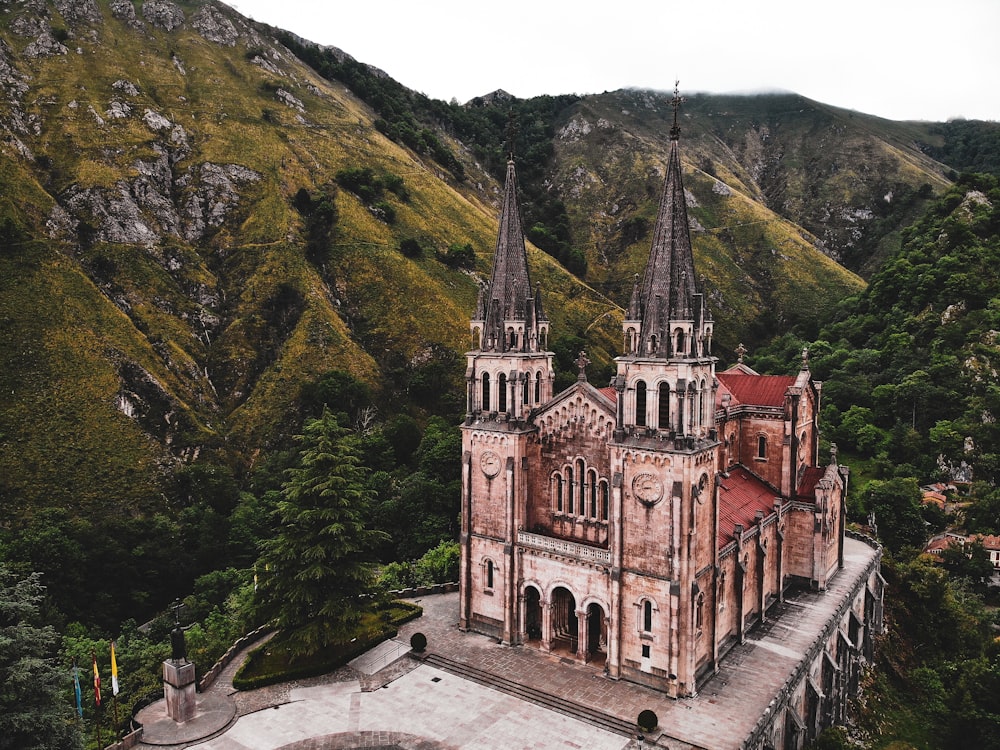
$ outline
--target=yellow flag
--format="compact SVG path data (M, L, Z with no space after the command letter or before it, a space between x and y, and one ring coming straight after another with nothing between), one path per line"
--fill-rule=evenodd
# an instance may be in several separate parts
M119 692L118 675L114 640L111 643L111 668L112 690L113 695L116 696Z

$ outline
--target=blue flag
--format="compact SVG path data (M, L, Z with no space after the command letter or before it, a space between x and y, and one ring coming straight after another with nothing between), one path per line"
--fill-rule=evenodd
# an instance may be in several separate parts
M74 663L73 672L74 686L75 694L76 710L80 718L83 719L82 699L80 682L79 681L79 672L77 667Z

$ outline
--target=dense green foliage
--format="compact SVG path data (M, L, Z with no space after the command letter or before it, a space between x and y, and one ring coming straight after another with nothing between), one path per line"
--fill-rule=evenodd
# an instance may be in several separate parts
M931 129L932 133L942 137L942 145L924 145L923 150L937 160L951 167L957 172L973 172L990 174L1000 178L1000 123L961 119L955 119L947 122L934 124Z
M73 750L82 746L79 725L73 720L71 671L56 660L57 632L51 624L45 624L42 613L43 587L38 573L21 578L0 562L0 748L7 750ZM88 671L84 669L83 684L87 684Z
M373 557L383 534L365 526L370 494L365 485L365 468L360 464L357 439L338 423L335 415L326 409L321 417L305 422L297 463L288 470L275 518L277 535L262 542L260 603L262 614L290 634L293 652L309 655L343 639L359 618L363 597L371 592L374 582Z
M995 374L1000 368L996 331L1000 330L1000 191L995 177L965 174L917 223L903 232L900 250L872 277L870 286L858 297L845 300L837 320L821 329L817 339L808 343L793 335L784 336L758 362L767 370L806 343L814 376L828 384L824 391L826 435L853 455L873 461L878 478L915 476L922 480L968 476L995 484L1000 478L1000 389Z

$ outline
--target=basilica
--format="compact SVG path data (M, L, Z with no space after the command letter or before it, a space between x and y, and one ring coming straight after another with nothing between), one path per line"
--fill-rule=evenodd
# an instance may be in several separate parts
M635 282L622 324L622 348L611 384L589 383L586 354L580 353L576 383L554 394L554 354L546 349L550 323L542 305L542 291L531 284L518 205L514 162L508 163L494 263L471 320L472 347L467 356L467 412L463 427L461 560L459 628L495 637L500 643L538 649L591 665L607 676L651 686L673 697L694 696L717 671L728 651L745 640L793 586L823 592L844 564L844 506L848 472L837 463L835 450L821 457L819 443L821 383L812 379L806 351L794 376L760 375L742 361L721 372L712 351L714 322L696 276L682 176L676 96L665 178L645 273Z

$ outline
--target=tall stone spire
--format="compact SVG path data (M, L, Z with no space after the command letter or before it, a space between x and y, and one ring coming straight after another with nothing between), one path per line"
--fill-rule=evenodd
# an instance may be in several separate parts
M517 198L515 166L512 158L508 160L505 187L492 272L488 285L481 290L475 318L472 322L473 329L479 328L481 335L480 350L485 351L538 351L538 323L548 321L541 307L541 294L532 288L528 269L525 243Z
M673 125L670 131L670 146L664 186L654 227L651 251L641 284L634 291L625 326L638 334L630 353L654 357L683 356L684 352L674 352L677 342L672 335L677 322L694 323L697 330L704 317L703 300L696 287L695 272L678 144L680 132L677 120L678 110L683 101L676 88L671 103L674 109Z

